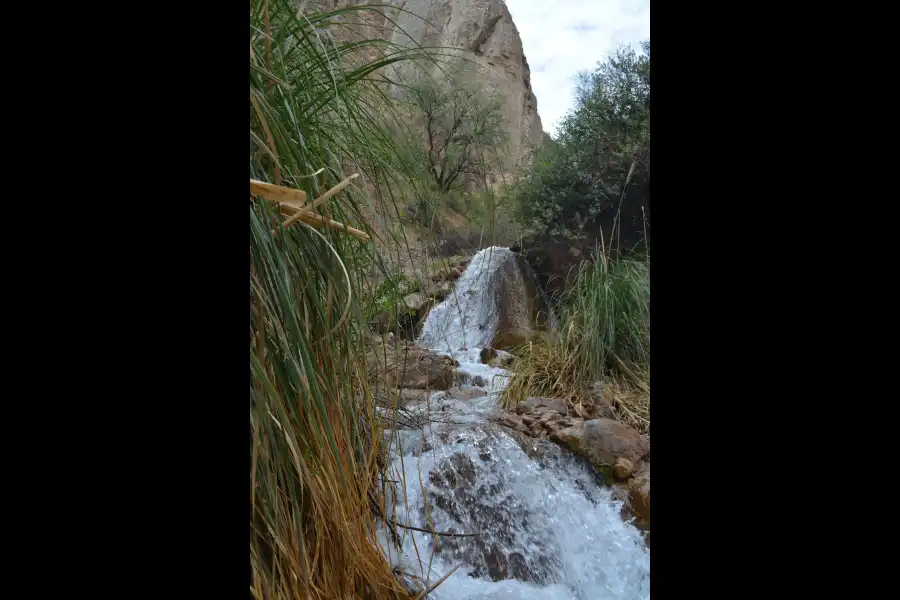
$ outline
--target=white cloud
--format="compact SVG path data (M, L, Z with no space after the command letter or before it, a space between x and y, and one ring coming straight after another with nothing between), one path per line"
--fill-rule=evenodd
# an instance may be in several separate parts
M573 107L575 75L583 69L591 70L620 44L634 44L650 38L650 0L520 0L505 0L520 34L531 72L532 88L537 98L538 110L545 130L555 135L557 122Z

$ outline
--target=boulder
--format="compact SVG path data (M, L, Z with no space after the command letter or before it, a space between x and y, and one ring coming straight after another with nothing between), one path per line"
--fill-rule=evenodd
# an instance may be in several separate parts
M497 352L493 347L487 346L489 347L482 348L480 352L480 359L481 363L485 364L489 364L491 360L497 357Z
M446 390L452 386L457 365L459 364L452 358L415 345L390 345L386 344L369 353L370 374L378 379L380 385L386 385L387 389L398 388L406 388Z
M509 368L514 363L516 356L510 353L500 350L494 350L494 356L485 363L496 368Z
M649 445L637 430L623 423L610 419L594 419L551 433L551 439L574 453L586 458L598 469L607 469L613 466L619 458L626 458L634 464L649 452Z

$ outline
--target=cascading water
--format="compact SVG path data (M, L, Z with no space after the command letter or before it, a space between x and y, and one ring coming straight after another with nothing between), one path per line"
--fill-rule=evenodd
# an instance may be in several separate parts
M649 599L650 555L638 530L620 516L621 505L599 484L592 470L576 457L549 442L522 438L486 420L506 384L507 371L480 363L480 350L491 341L497 326L498 299L492 287L497 269L516 256L509 249L494 247L477 252L458 281L455 292L429 313L418 344L453 356L460 363L458 371L471 377L480 376L487 382L487 395L477 396L472 386L460 385L470 398L456 398L447 392L434 393L410 409L427 414L430 423L422 429L389 432L396 494L388 508L397 523L440 533L477 534L466 536L436 536L406 528L395 528L401 548L390 542L395 534L386 528L380 532L383 546L398 570L427 586L459 567L429 595L436 600L562 600Z

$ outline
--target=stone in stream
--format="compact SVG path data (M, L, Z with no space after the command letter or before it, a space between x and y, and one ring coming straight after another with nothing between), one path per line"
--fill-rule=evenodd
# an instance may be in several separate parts
M480 359L481 363L485 364L489 364L490 361L497 356L497 351L491 347L488 346L481 349L480 354Z
M400 388L447 390L453 383L458 363L452 358L418 346L409 344L404 346L388 343L377 345L368 354L370 373L379 383L383 383L387 389Z
M586 458L599 469L612 467L619 458L625 458L633 463L642 458L649 452L649 445L637 430L623 423L609 419L593 419L551 434L551 439L573 452Z

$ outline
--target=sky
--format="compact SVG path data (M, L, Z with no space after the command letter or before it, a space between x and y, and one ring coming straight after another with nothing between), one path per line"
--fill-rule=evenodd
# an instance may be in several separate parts
M545 131L555 136L557 123L573 106L576 73L585 69L591 70L620 44L635 44L650 38L650 0L506 0L506 4L519 31L530 69L532 88L537 99L537 108Z

